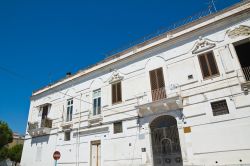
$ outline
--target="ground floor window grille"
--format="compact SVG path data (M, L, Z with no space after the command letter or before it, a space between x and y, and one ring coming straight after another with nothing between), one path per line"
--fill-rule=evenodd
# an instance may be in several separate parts
M114 134L118 133L122 133L123 131L122 122L115 122L114 125Z
M229 114L229 112L226 100L222 100L220 101L212 102L211 105L214 117L215 116L223 115L225 114Z
M64 136L64 141L70 141L71 136L71 132L69 131L65 131Z

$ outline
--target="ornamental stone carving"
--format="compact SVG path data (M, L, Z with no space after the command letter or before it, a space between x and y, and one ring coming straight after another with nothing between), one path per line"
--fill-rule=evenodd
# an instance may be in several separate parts
M117 70L115 70L112 75L110 81L109 79L109 83L113 83L121 81L124 77L122 76L121 75Z
M216 44L212 42L207 39L203 39L202 37L199 37L199 39L196 43L194 48L192 52L194 54L200 53L201 52L212 48L216 46Z
M233 39L234 38L241 36L246 36L250 35L250 27L245 25L240 25L240 26L233 29L234 30L229 30L227 33L228 37Z

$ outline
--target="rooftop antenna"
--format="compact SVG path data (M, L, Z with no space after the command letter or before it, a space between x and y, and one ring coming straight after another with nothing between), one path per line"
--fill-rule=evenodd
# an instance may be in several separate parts
M217 9L215 4L215 0L210 0L210 5L212 5L212 7L213 7L215 12L217 12Z

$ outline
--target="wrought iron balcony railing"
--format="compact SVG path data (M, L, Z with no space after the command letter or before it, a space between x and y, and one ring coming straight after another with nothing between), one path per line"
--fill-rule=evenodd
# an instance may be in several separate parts
M47 118L43 119L42 118L41 124L41 128L52 128L52 120Z
M151 91L152 97L152 101L157 101L158 100L165 99L167 97L165 87L157 89Z
M246 67L243 67L242 70L246 81L250 81L250 66Z
M43 119L42 118L40 125L39 122L37 122L29 123L28 128L28 132L32 137L37 136L45 135L50 133L50 129L52 128L52 120L47 118Z
M40 128L37 126L39 126L38 122L29 123L31 122L29 122L28 128L29 132L30 130L34 130Z

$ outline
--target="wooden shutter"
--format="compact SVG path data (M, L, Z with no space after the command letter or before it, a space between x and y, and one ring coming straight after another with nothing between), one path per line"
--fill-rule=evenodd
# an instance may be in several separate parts
M117 84L117 102L121 102L122 100L122 95L121 82L120 82L118 83Z
M150 72L150 76L151 90L159 89L158 88L157 79L156 72L157 71L153 70L151 71Z
M116 84L112 84L112 103L116 103Z
M164 88L165 86L163 73L162 68L160 68L150 71L150 76L151 86L151 90L155 90L157 89Z
M163 72L162 68L158 68L158 69L153 70L149 72L150 76L151 90L152 95L152 99L153 101L161 99L166 98L165 85L164 79Z
M212 52L210 52L208 53L203 54L198 56L200 57L198 57L202 73L203 77L204 78L208 78L219 74L219 73L216 61L215 60L214 56Z
M201 55L200 54L199 59L200 64L203 77L204 78L206 78L210 76L209 67L208 69L208 64L207 64L205 55Z
M158 88L164 88L165 86L163 73L162 68L160 68L156 70L157 81L158 83Z
M112 102L113 104L119 102L123 101L122 100L122 93L121 86L121 82L117 82L119 83L112 84Z
M211 52L207 54L207 59L210 67L211 75L215 75L219 74L216 62L214 56L212 52Z

